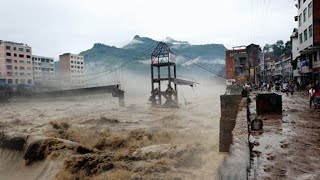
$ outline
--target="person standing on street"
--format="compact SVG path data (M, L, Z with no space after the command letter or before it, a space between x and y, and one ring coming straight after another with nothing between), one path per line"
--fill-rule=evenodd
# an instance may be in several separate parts
M311 86L311 88L309 90L310 106L311 109L312 106L312 102L313 104L315 94L315 90L313 86Z
M288 85L288 90L291 94L291 97L293 95L294 91L294 85L292 81L290 81Z

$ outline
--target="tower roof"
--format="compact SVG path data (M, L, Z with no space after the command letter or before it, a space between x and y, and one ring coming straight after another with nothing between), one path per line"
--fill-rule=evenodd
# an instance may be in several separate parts
M157 46L155 50L153 51L152 56L153 57L162 56L166 56L168 57L170 53L173 54L172 50L170 49L166 43L160 42Z

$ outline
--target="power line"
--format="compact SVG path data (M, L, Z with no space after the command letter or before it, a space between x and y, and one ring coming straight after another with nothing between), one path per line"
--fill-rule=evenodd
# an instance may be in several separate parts
M225 76L220 74L217 72L202 65L195 62L193 61L196 60L192 58L182 54L183 53L177 53L177 55L179 55L183 57L188 61L200 68L213 74L219 77L224 79L226 78ZM173 50L176 52L179 50Z
M142 56L145 55L151 51L149 50L153 50L157 45L152 46L151 48L149 48L141 55L128 61L124 63L120 66L117 68L107 71L103 72L104 74L100 76L94 77L94 78L83 81L82 83L98 79L99 78L103 77L109 74L122 69L124 68L133 62L137 60Z
M154 49L155 45L150 48L146 48L148 49L143 50L140 52L134 54L132 55L136 55L132 58L134 59L139 58L144 55L145 55L146 50L148 53L153 47ZM77 78L81 77L88 76L96 75L106 73L110 71L115 72L111 70L114 70L112 69L108 69L110 70L106 70L104 71L98 72L87 74L80 75L76 76ZM71 79L74 77L67 76L69 77L65 77L52 79L50 79L54 81L67 79ZM132 61L130 60L128 61L126 61L128 62ZM126 62L124 63L123 64L127 63ZM143 53L142 55L140 54Z

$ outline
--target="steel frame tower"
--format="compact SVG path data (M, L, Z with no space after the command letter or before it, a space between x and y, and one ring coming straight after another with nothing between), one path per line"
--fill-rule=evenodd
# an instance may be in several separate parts
M151 86L152 88L150 100L154 105L177 106L178 104L178 97L177 86L175 82L176 78L176 64L174 60L174 55L166 43L160 42L156 48L153 52L151 56ZM167 83L167 88L164 92L162 89L164 83ZM166 102L162 105L162 97L166 98ZM162 69L168 70L164 72Z

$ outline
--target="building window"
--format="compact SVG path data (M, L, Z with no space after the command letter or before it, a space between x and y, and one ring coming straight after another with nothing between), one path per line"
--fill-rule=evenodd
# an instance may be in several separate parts
M14 53L14 57L17 57L17 55L18 54Z
M15 84L18 84L18 79L15 79Z
M32 84L32 80L30 79L28 79L28 84Z
M313 28L311 24L308 29L309 29L309 37L311 38L313 35Z
M20 64L24 64L24 61L23 60L19 60L19 62Z
M31 64L31 61L27 61L27 64Z
M299 24L299 28L300 27L302 23L301 24L302 18L301 20L302 15L300 13L298 20Z
M27 50L25 51L30 53L31 52L30 49L25 49Z
M24 70L26 69L22 66L20 66L20 70Z
M6 53L6 56L11 56L11 53Z
M17 63L17 60L14 60L14 63Z
M16 66L13 68L17 70L19 68Z
M23 48L21 48L17 49L21 52L23 52Z
M307 16L307 8L305 8L303 12L303 22L306 22Z
M6 68L7 66L7 70L12 70L12 65L7 65Z
M304 41L307 41L308 38L307 29L304 31Z
M12 72L7 72L7 76L12 76Z
M12 48L10 46L6 46L6 50L10 50Z
M20 58L24 58L24 55L23 54L19 54L19 56Z
M299 34L299 41L301 45L303 43L302 34L303 33Z
M12 84L13 83L12 79L8 79L8 84Z
M29 60L31 57L30 55L26 55L26 56Z
M73 68L73 66L70 67Z
M311 17L313 12L312 13L313 9L313 5L311 1L308 6L308 17Z
M6 59L7 64L8 63L12 63L12 60L10 59Z
M16 50L16 47L13 47L13 50Z

